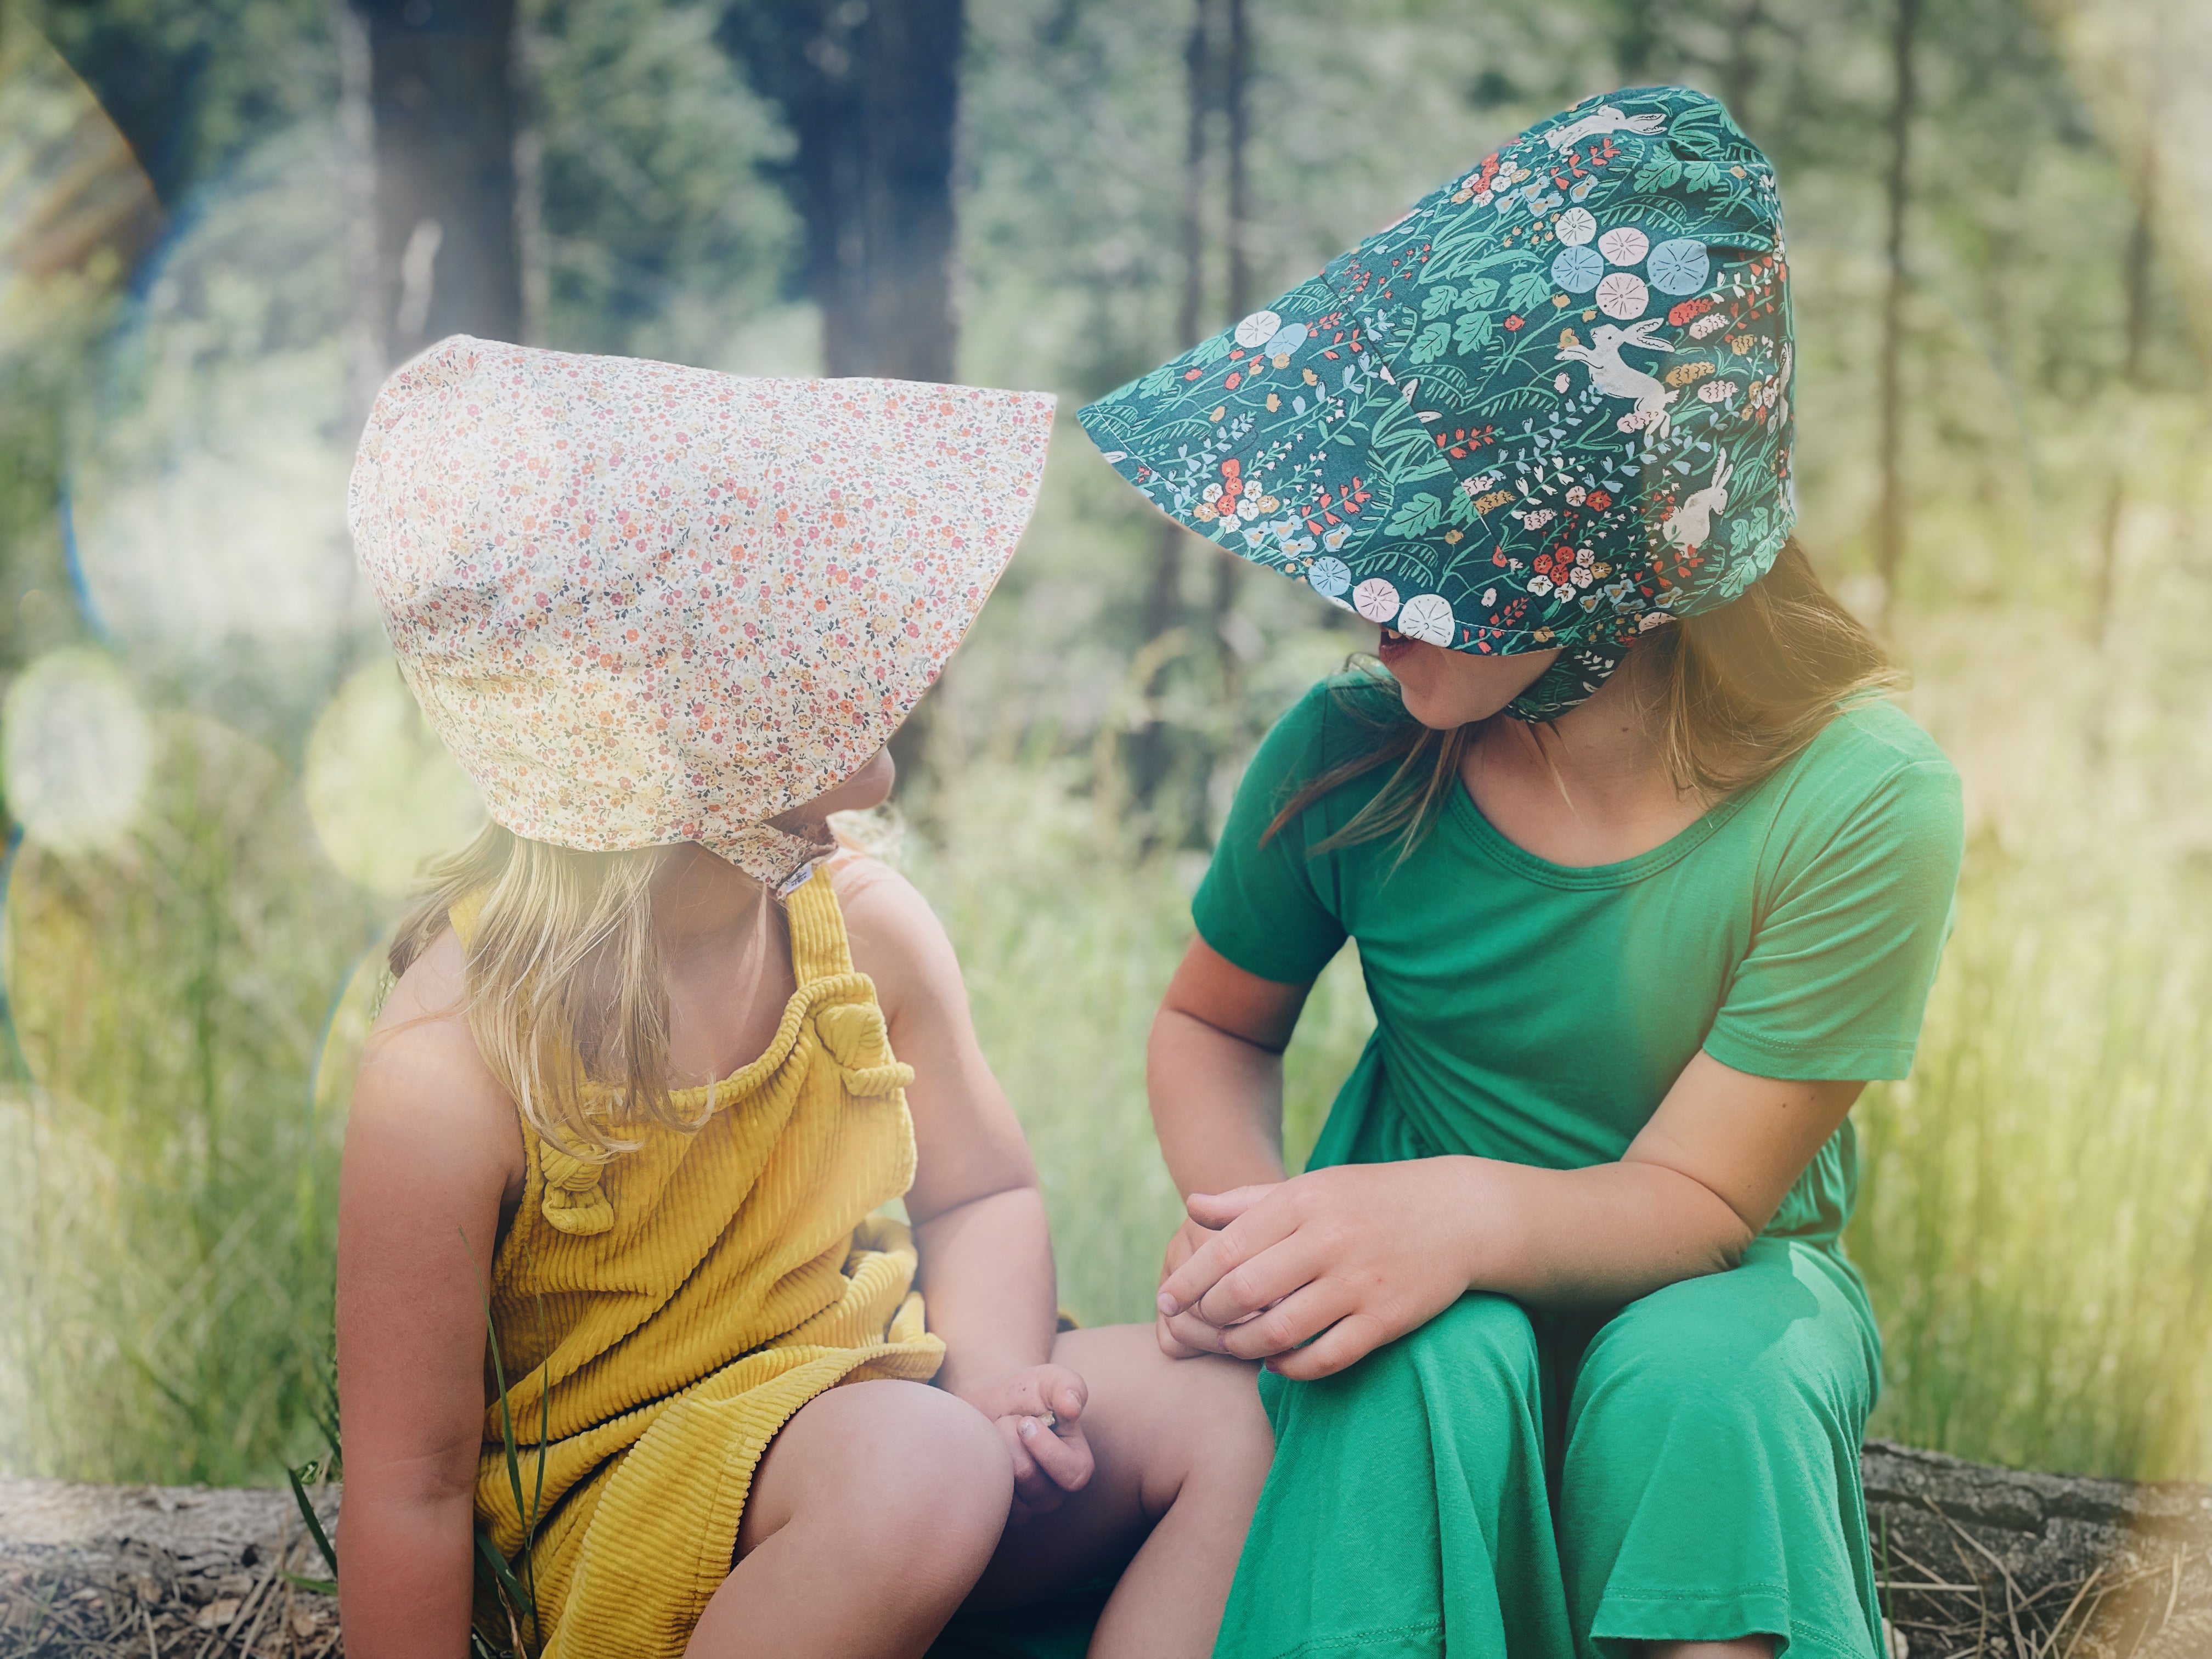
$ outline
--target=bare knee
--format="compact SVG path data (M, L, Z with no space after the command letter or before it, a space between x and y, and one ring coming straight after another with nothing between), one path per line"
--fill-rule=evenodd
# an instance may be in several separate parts
M906 1518L928 1516L933 1527L944 1525L957 1515L990 1529L994 1540L1007 1513L1012 1493L1012 1468L1006 1448L995 1426L978 1411L953 1395L924 1383L881 1382L857 1386L899 1391L897 1399L887 1405L879 1492L884 1508Z
M846 1547L904 1563L909 1573L949 1577L979 1572L995 1547L1010 1508L1013 1480L1009 1456L994 1426L964 1401L927 1384L884 1380L858 1382L833 1389L808 1404L778 1436L763 1463L760 1502L749 1505L739 1541L739 1557L787 1526L821 1524Z
M1261 1480L1273 1459L1274 1443L1272 1428L1258 1393L1256 1366L1220 1357L1205 1356L1171 1362L1181 1411L1198 1431L1190 1437L1188 1455L1191 1468L1216 1470L1224 1474L1245 1474Z
M1091 1381L1093 1409L1111 1414L1115 1449L1133 1457L1140 1506L1155 1521L1191 1486L1220 1493L1232 1504L1256 1495L1273 1455L1273 1431L1258 1395L1256 1366L1216 1355L1171 1360L1160 1352L1151 1328L1132 1326L1070 1333L1061 1338L1054 1357Z

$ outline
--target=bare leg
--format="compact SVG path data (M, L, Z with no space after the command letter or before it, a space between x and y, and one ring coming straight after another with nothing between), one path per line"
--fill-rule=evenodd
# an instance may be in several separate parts
M1774 1638L1764 1634L1716 1642L1675 1642L1647 1644L1648 1659L1772 1659L1775 1647Z
M1000 1537L1012 1495L1012 1465L994 1428L959 1399L923 1384L874 1380L835 1388L805 1406L775 1438L757 1474L738 1534L737 1565L710 1601L685 1650L688 1659L911 1659L921 1655L984 1571Z
M1249 1522L1273 1454L1272 1433L1257 1395L1255 1367L1213 1357L1171 1361L1159 1352L1152 1325L1129 1325L1064 1334L1053 1358L1084 1376L1090 1394L1082 1419L1098 1469L1091 1484L1056 1510L1010 1528L974 1598L981 1607L1016 1605L1127 1565L1097 1626L1091 1659L1205 1659L1210 1655Z

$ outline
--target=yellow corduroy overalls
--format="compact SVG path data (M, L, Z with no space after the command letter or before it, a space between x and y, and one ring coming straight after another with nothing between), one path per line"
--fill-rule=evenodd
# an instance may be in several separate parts
M770 1439L806 1401L837 1383L866 1378L930 1379L942 1361L942 1343L926 1331L910 1233L872 1212L908 1189L915 1152L904 1090L913 1073L893 1058L871 980L854 970L830 872L823 866L793 893L787 908L796 988L768 1051L721 1083L676 1092L673 1103L705 1117L699 1129L623 1128L643 1145L605 1164L580 1163L522 1124L527 1164L524 1197L492 1269L491 1318L510 1383L505 1405L519 1445L524 1514L518 1514L495 1399L488 1411L475 1514L522 1578L526 1515L535 1501L538 1528L526 1554L540 1617L532 1644L551 1659L676 1659L730 1565L753 1474ZM480 1597L478 1618L487 1634L508 1638L507 1618ZM541 1498L537 1471L541 1410L550 1415ZM464 945L473 916L456 910Z

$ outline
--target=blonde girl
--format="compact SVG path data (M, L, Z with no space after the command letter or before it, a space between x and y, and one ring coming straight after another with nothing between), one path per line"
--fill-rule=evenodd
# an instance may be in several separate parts
M1142 1327L1055 1334L1054 1268L1033 1164L971 1030L957 964L936 918L902 878L830 837L829 814L880 803L892 783L884 744L972 623L1033 507L1051 424L1048 398L869 381L761 380L453 338L399 372L376 402L351 484L350 523L410 686L488 803L493 824L433 871L392 952L398 979L370 1042L349 1125L339 1223L339 1370L346 1479L339 1583L352 1659L461 1659L474 1625L494 1644L572 1659L920 1655L959 1607L1011 1605L1120 1571L1092 1654L1206 1653L1272 1445L1248 1370L1231 1360L1174 1365ZM479 1553L513 1585L505 1595L472 1589Z

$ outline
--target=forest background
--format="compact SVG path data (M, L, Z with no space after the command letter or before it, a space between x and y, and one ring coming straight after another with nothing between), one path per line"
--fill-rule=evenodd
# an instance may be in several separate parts
M986 1047L1023 1115L1045 1173L1067 1304L1088 1320L1142 1316L1176 1206L1145 1117L1141 1048L1222 809L1257 738L1310 680L1372 642L1304 594L1161 526L1080 441L1072 410L1283 289L1532 120L1612 86L1680 79L1720 94L1780 167L1797 305L1802 533L1830 578L1913 672L1907 702L1961 765L1972 827L1959 915L1914 1078L1861 1103L1866 1189L1850 1244L1869 1276L1888 1346L1880 1431L1975 1457L2121 1474L2212 1474L2212 9L2174 0L0 0L0 649L8 845L0 1106L0 1468L87 1479L266 1482L320 1446L328 1403L332 1185L351 1070L378 988L380 941L419 860L471 832L479 810L401 688L345 544L343 484L366 401L392 362L453 330L755 373L877 373L1056 390L1064 413L1037 523L978 629L907 734L897 812L862 825L937 903L963 953ZM1291 1051L1289 1139L1303 1150L1370 1022L1350 952L1328 971Z

